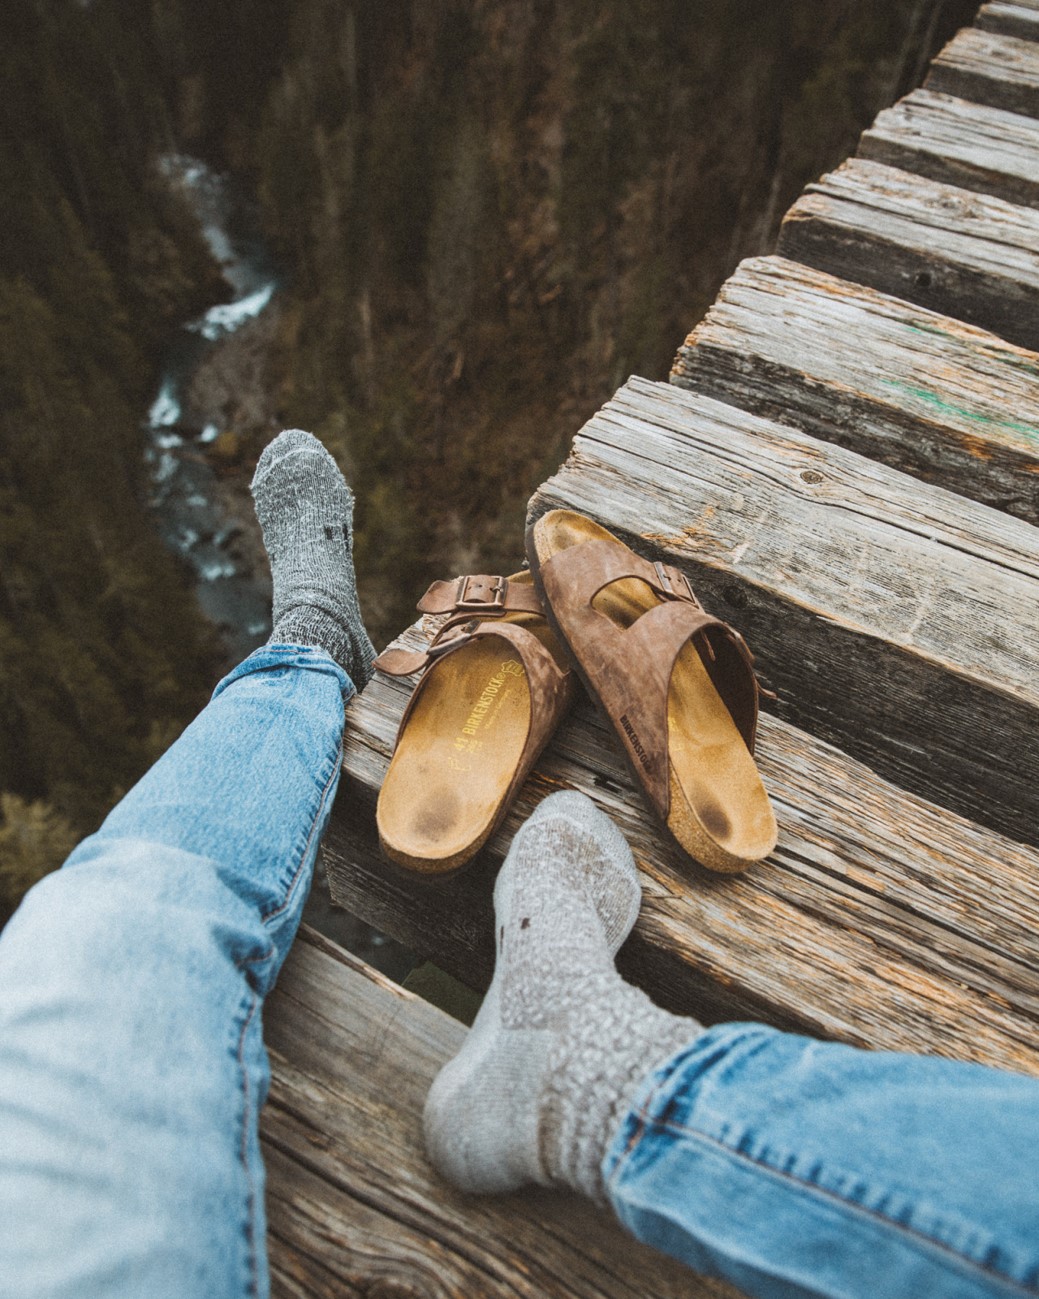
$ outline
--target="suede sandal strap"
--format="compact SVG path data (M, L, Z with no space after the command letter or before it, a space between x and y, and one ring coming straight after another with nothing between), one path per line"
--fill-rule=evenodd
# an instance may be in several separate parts
M483 616L493 616L511 612L542 613L542 606L533 586L509 581L506 577L491 575L469 575L450 580L434 581L417 604L419 612L431 614L456 613L479 614Z
M541 565L541 576L553 608L562 597L568 606L589 604L603 587L625 578L637 578L648 584L661 599L683 601L701 607L685 574L675 566L645 560L620 542L609 540L596 540L560 551Z
M428 648L419 652L390 647L376 658L373 666L386 674L401 677L423 672L410 698L398 727L398 741L434 664L481 637L495 636L508 642L517 653L528 681L531 700L531 721L524 754L544 743L547 728L554 728L574 689L571 670L561 666L546 645L522 624L505 621L505 615L518 612L543 616L543 606L533 586L492 575L473 575L433 582L417 605L419 611L429 614L448 614Z
M549 604L572 644L579 641L581 665L606 710L615 720L632 762L642 771L646 791L666 820L669 808L668 700L671 676L680 651L691 640L750 752L754 749L760 695L750 651L737 630L703 610L683 573L676 569L642 559L620 543L596 540L558 552L543 563L540 572ZM625 629L595 609L590 601L610 583L632 577L646 582L662 600Z
M430 647L425 651L408 651L392 648L386 650L373 661L378 670L393 676L406 676L422 670L432 660L457 647L457 627L472 622L471 633L475 628L477 619L499 619L510 613L524 612L543 615L540 599L532 586L513 582L505 577L494 575L469 575L447 580L434 581L417 604L417 609L424 614L451 615L440 627Z
M375 667L394 676L417 676L401 718L395 745L376 808L380 845L389 859L412 870L438 877L453 872L479 851L501 824L518 791L572 701L578 683L563 649L549 624L530 573L517 572L508 577L477 575L432 583L419 604L420 611L437 617L425 634L433 639L418 652L392 647L377 658Z
M531 701L530 725L523 755L544 743L546 728L555 726L573 688L572 675L569 670L562 670L551 653L534 634L520 625L502 622L487 622L446 637L438 643L434 642L426 652L386 651L419 662L405 671L394 671L377 663L381 669L395 675L405 675L424 668L431 670L436 662L456 652L478 638L493 636L508 641L518 654L527 677ZM399 723L397 741L401 736L429 675L427 669L416 685ZM503 664L503 673L511 670Z

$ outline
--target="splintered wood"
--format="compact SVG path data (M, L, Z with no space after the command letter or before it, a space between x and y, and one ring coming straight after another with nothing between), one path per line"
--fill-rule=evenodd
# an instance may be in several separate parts
M783 256L992 331L1022 347L1039 348L1039 212L995 198L936 182L878 163L855 158L811 186L788 213L781 228L778 251Z
M858 156L941 182L1034 208L1039 206L1039 120L983 106L927 90L918 90L878 116L872 127L860 139Z
M960 32L933 61L925 86L930 89L1009 111L1034 117L1039 116L1039 45L1034 41L971 28Z
M1015 0L1005 3L1000 0L994 0L981 8L976 21L976 26L982 30L1029 40L1039 40L1039 7L1031 0Z
M975 327L780 258L746 260L722 289L718 299L678 353L671 382L840 445L1034 523L1039 522L1039 357Z

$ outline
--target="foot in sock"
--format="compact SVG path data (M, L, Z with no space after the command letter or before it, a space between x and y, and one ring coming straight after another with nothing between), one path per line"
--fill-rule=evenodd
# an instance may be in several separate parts
M359 690L370 680L375 652L363 623L358 602L352 552L353 495L330 454L315 437L301 430L286 430L273 440L261 455L250 487L271 564L274 592L271 642L322 647L346 670Z
M641 897L636 868L627 844L612 822L581 794L567 791L547 798L517 832L494 889L497 951L494 979L462 1051L436 1077L425 1106L425 1134L430 1158L441 1173L461 1189L473 1192L504 1192L529 1182L568 1185L602 1200L601 1163L612 1138L643 1078L701 1032L698 1022L665 1013L615 972L614 956L635 922Z

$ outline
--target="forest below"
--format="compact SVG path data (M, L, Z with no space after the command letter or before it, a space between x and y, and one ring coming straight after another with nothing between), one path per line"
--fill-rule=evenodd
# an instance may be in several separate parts
M176 736L211 691L221 667L221 644L198 608L186 570L164 549L150 515L141 427L165 344L181 323L221 299L227 288L182 197L158 163L172 152L200 157L253 195L282 282L255 393L227 405L220 471L245 481L273 427L313 429L336 456L358 494L356 546L362 601L378 645L400 628L432 577L517 567L525 500L558 463L577 428L631 372L663 379L675 350L740 259L770 249L781 216L805 183L844 158L875 113L921 80L929 56L976 11L974 0L700 0L381 0L232 0L7 0L0 76L0 665L0 924L32 881L54 866Z

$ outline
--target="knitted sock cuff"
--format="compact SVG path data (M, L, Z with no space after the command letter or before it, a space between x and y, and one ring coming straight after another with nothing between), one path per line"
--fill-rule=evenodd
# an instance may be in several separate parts
M357 689L362 690L372 676L375 650L360 619L345 622L313 606L302 605L286 611L275 623L270 640L274 643L300 644L324 649L348 673Z
M542 1163L554 1181L571 1186L601 1203L606 1199L600 1165L644 1078L695 1039L703 1029L697 1021L664 1012L639 990L624 983L613 987L607 996L589 1000L580 1012L572 1015L565 1031L559 1033L550 1059L541 1107L540 1138Z

